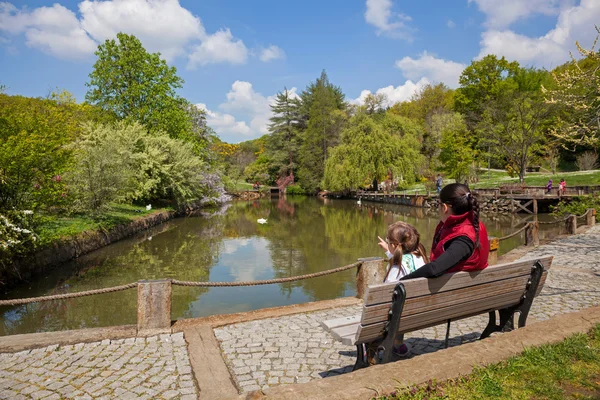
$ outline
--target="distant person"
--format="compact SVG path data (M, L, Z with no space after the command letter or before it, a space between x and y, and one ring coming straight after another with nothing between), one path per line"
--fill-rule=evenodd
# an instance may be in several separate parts
M549 179L549 180L546 186L547 192L547 194L551 194L550 193L552 189L553 183L552 179Z
M374 178L373 182L372 183L373 191L377 192L378 190L378 183L377 178Z
M399 281L402 277L414 272L428 261L424 246L420 242L420 236L417 230L413 226L402 221L399 221L388 226L388 232L385 240L378 236L379 246L384 249L389 262L388 270L384 279L386 283ZM393 349L393 353L402 357L407 356L410 350L408 345L402 342L401 338L396 338Z
M437 226L432 245L430 261L415 271L401 278L401 280L423 277L431 278L454 272L483 270L488 266L489 244L487 231L485 226L480 220L478 203L476 197L470 192L466 186L458 183L453 183L444 187L440 193L439 212L441 222Z
M558 193L560 197L566 194L566 183L565 179L561 179L559 185Z
M436 180L436 192L439 194L441 191L443 184L443 180L441 175L439 174L438 173Z

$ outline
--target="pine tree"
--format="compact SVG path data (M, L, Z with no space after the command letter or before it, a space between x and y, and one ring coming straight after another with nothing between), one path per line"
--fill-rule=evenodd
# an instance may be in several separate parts
M340 133L344 126L347 119L345 108L344 96L340 88L332 85L329 81L324 70L315 83L309 85L302 95L302 110L303 120L307 120L307 127L303 134L303 139L300 151L300 157L301 165L299 169L299 179L302 187L310 191L315 191L319 189L323 178L328 149L338 144Z
M270 119L269 130L270 134L267 138L267 149L272 158L273 162L279 169L279 177L288 176L293 175L298 163L300 113L301 101L297 96L293 96L286 88L283 92L277 94L275 102L271 107L273 115Z

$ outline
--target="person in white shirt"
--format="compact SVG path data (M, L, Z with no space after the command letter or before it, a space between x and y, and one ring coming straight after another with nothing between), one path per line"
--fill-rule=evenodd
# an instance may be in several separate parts
M420 242L420 236L417 230L413 226L402 221L399 221L388 226L388 232L385 240L380 237L378 245L384 250L389 261L389 266L384 281L386 283L399 281L403 277L415 271L427 263L428 259L425 248ZM394 348L394 353L400 356L407 356L410 350L408 345L397 339Z

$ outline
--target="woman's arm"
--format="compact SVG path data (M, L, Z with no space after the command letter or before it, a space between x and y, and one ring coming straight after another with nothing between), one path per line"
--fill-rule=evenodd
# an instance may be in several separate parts
M423 277L436 277L440 276L459 263L467 259L473 254L474 248L474 244L467 236L460 236L447 243L444 253L434 261L426 264L410 274L404 276L401 280Z

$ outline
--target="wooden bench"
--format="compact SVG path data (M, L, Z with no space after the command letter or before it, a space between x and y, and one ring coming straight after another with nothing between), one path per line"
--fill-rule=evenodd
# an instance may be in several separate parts
M519 312L518 327L524 327L534 298L542 289L552 262L552 256L539 259L490 266L482 271L470 272L458 272L431 279L421 278L391 283L372 285L368 286L364 296L364 307L360 316L335 319L322 323L333 335L344 344L357 346L357 359L354 370L379 362L379 356L382 352L381 363L391 362L394 339L397 335L446 323L447 327L445 348L448 344L450 322L489 312L489 323L481 335L480 340L495 332L505 332L514 329L514 314ZM497 321L496 311L498 311L500 322Z

